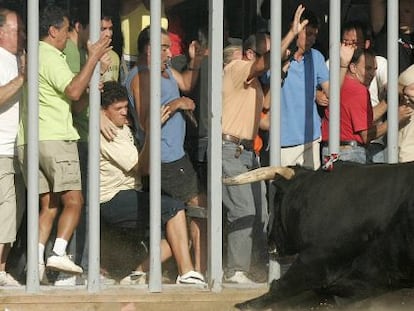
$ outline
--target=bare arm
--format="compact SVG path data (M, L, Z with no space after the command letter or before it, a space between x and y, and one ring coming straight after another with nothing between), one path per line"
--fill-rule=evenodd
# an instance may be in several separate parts
M322 90L328 99L329 99L329 81L326 81L320 84L320 85L322 89Z
M112 40L105 36L101 36L101 37L96 43L92 44L88 42L88 58L85 64L82 68L80 72L74 77L65 90L65 94L70 100L78 101L88 86L95 67L97 63L105 53L112 49L109 45Z
M301 23L300 20L301 16L305 8L303 5L299 5L295 13L294 19L292 23L291 28L282 40L281 45L281 53L282 59L285 59L288 54L289 56L288 48L292 41L295 39L299 32L303 30L308 23L308 20L303 20ZM262 73L270 68L270 52L266 52L262 57L257 57L251 69L249 76L247 80L250 80L262 74Z
M183 96L181 97L176 99L167 104L170 108L170 113L173 114L178 110L194 110L195 108L195 104L193 100L187 97Z
M2 86L0 86L0 108L18 93L22 87L26 78L25 74L26 62L26 53L24 52L17 56L18 58L18 74L15 78L11 80L6 84Z
M340 49L340 84L341 86L343 82L353 55L356 48L356 46L342 43Z
M379 124L377 124L373 126L367 130L361 131L358 133L362 139L364 143L364 144L368 144L369 142L382 136L386 134L388 125L387 121L384 122Z
M373 125L372 127L367 130L363 131L360 131L359 134L364 142L366 144L373 140L382 136L386 134L388 126L388 121L381 122L383 123ZM413 114L413 110L411 107L404 105L400 106L399 107L399 121L401 124L407 121Z
M293 21L290 29L281 42L281 53L282 57L287 54L286 52L289 46L294 39L295 39L299 32L303 30L308 23L308 20L303 20L301 23L300 20L301 16L305 9L304 5L299 5L296 10L295 13L294 19Z
M146 123L145 128L145 132L146 132L144 144L141 151L139 155L139 158L137 166L135 167L136 171L140 173L141 175L142 176L149 175L150 171L150 161L149 140L150 142L149 120L147 120ZM161 107L161 124L163 124L167 121L170 116L171 113L169 105L165 105Z
M193 40L189 46L189 53L190 61L185 72L180 73L171 67L171 70L175 79L176 80L180 90L185 93L190 92L194 87L198 79L200 66L205 53L205 51L201 49L199 43Z
M23 85L24 81L24 76L19 74L18 76L11 80L6 84L2 86L0 86L0 107L1 107L6 103L14 96L18 93Z
M377 121L386 113L387 109L387 103L385 100L381 100L374 108L373 106L373 121L375 122Z

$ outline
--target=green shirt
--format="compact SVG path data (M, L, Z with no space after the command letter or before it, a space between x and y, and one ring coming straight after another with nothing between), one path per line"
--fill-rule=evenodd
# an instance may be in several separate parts
M52 140L68 140L75 141L79 139L79 135L73 125L71 110L71 100L67 98L64 92L66 88L72 80L74 75L67 64L63 53L48 43L41 41L39 43L39 141ZM25 130L27 123L27 105L23 106L23 115L19 130L18 139L18 145L27 144Z
M68 39L65 46L64 52L66 56L66 62L68 63L69 67L74 74L78 74L86 62L86 51L82 48L78 48L76 44L70 39ZM88 141L89 125L89 106L86 106L81 112L72 114L73 119L73 123L78 132L80 137L79 141L86 142Z
M112 50L111 49L108 53L108 54L111 60L111 63L109 67L106 72L102 75L101 80L103 82L111 81L115 81L117 82L119 78L120 59L117 53Z

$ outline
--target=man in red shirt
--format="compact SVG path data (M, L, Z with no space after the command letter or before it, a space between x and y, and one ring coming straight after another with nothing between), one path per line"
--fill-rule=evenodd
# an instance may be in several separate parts
M354 161L352 162L366 163L366 147L369 142L385 134L387 130L387 122L376 124L372 123L386 113L386 109L372 108L368 88L369 85L375 75L376 65L375 54L370 50L356 49L352 58L348 66L341 90L340 103L340 144L339 155L341 160ZM322 122L322 157L328 156L329 124L329 107L325 112ZM408 118L412 113L412 109L406 106L401 106L399 113L400 120Z

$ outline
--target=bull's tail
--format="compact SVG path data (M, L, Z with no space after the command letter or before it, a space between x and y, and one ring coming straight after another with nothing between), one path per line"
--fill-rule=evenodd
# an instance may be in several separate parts
M268 167L264 167L253 170L236 176L223 178L223 184L228 185L239 185L264 180L268 180L275 179L276 175L279 175L283 177L288 180L292 178L295 174L294 170L288 167L272 166Z

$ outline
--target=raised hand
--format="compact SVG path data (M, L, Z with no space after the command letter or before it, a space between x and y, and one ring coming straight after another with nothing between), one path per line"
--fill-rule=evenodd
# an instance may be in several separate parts
M301 22L300 20L303 12L304 12L305 8L301 3L296 9L293 21L291 28L295 36L305 28L309 21L306 19Z
M340 49L340 66L344 68L349 66L349 62L350 63L355 50L356 50L356 45L354 44L349 45L349 44L342 43Z
M102 57L100 59L100 70L101 74L104 74L109 68L111 64L111 59L108 53L104 53Z
M204 56L205 52L205 49L202 49L200 44L196 41L192 41L189 46L189 50L188 51L190 59L196 59L196 58L200 59Z
M103 35L101 35L100 39L94 43L92 43L89 41L87 42L88 56L89 58L93 58L97 60L100 60L103 55L108 52L112 49L112 46L110 46L111 41L113 40L108 37Z

